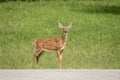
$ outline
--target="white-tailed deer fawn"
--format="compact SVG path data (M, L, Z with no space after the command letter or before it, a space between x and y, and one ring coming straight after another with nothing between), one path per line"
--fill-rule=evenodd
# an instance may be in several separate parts
M45 38L41 39L43 38L35 40L34 44L35 48L35 55L33 57L33 62L36 57L36 62L38 65L39 58L42 54L44 51L56 51L57 52L57 56L59 65L59 68L62 68L62 53L66 45L67 38L68 36L68 32L69 28L73 27L72 26L72 23L68 24L68 26L64 26L60 23L58 23L59 27L63 30L63 33L61 37L60 38L48 39L43 39Z

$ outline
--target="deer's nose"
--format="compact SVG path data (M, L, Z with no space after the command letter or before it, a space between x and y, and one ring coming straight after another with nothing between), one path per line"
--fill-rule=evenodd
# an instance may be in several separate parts
M64 31L64 33L67 33L67 31Z

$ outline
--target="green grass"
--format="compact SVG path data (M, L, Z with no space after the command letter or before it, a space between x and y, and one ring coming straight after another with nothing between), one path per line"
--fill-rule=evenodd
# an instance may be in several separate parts
M59 21L64 24L66 25L70 22L73 22L73 26L70 30L66 48L65 49L63 53L63 68L66 69L119 69L120 67L120 5L120 1L109 0L103 1L94 1L90 0L92 1L49 1L23 2L19 1L15 2L8 2L0 3L0 68L3 69L28 69L35 68L35 63L33 67L30 67L31 60L34 53L34 48L33 43L36 38L53 38L60 37L62 33L60 29L57 24ZM40 63L39 67L43 69L54 69L58 68L58 64L56 54L55 52L49 52L51 53L46 52L40 59L39 63Z

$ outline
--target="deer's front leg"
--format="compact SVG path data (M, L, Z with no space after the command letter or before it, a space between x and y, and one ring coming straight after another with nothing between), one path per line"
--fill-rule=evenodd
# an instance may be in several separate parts
M62 53L59 51L57 51L57 55L59 68L60 70L62 67Z

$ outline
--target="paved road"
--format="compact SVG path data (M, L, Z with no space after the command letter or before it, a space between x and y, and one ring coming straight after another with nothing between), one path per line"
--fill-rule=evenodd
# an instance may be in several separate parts
M39 69L37 70L0 70L0 80L120 80L120 70L102 70L86 69L70 70L43 70L45 69L41 70Z

